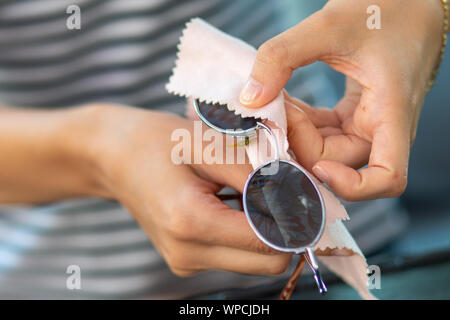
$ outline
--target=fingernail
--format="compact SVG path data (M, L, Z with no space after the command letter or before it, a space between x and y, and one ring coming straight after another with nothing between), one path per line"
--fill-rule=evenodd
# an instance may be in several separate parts
M240 97L240 99L241 103L245 105L253 102L261 95L263 88L261 84L252 78L250 78L246 84L241 92Z
M314 166L312 169L312 170L317 177L323 182L327 184L329 184L329 177L327 173L319 166Z

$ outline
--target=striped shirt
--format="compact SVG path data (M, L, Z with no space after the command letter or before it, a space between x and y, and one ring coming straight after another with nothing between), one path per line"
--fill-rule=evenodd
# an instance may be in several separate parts
M264 0L126 0L0 0L0 104L33 108L56 108L100 101L131 105L149 109L183 113L184 100L168 94L164 88L175 62L177 43L186 22L197 15L225 32L243 39L256 47L283 29L282 12L278 10L276 1ZM187 279L172 275L164 261L153 247L147 236L132 217L120 204L99 199L76 199L43 206L0 206L0 298L178 298L215 289L237 286L249 286L272 278L239 275L231 273L214 271L206 272ZM286 88L297 96L313 104L330 105L335 99L323 75L313 66L295 74ZM67 7L76 4L81 8L81 30L70 30L65 26L68 18ZM66 272L70 265L79 266L81 271L81 290L68 290L66 282L69 276Z

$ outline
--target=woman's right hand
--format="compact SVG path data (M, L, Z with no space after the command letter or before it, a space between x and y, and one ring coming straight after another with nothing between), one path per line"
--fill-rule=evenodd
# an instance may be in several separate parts
M178 141L171 141L172 132L177 129L188 129L193 138L193 121L168 114L148 111L127 107L108 105L99 105L91 107L91 122L95 124L94 129L89 132L90 141L87 145L89 158L94 165L97 184L102 190L97 193L118 201L134 216L165 260L172 271L179 276L187 276L203 270L214 269L250 274L279 274L285 271L289 264L291 255L280 253L271 249L260 241L251 229L243 212L232 209L220 201L215 195L225 184L242 191L246 179L252 168L249 164L236 165L176 164L171 159L172 149Z

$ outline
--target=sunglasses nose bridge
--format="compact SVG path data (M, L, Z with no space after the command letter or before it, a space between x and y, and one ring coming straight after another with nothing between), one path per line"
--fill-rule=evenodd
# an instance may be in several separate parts
M275 160L272 161L277 162L280 160L279 153L279 149L278 142L274 133L271 128L261 122L257 122L257 128L261 128L265 130L268 133L272 143L275 153Z

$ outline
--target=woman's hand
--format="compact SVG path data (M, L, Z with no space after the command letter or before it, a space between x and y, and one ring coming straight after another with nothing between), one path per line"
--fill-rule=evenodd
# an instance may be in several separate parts
M108 104L93 104L56 111L0 108L0 153L9 156L0 158L0 203L41 203L82 196L95 196L118 200L132 214L163 256L171 269L178 275L189 275L202 270L217 269L252 274L281 274L288 266L292 255L274 251L259 240L247 222L244 212L232 209L216 197L216 193L226 184L242 192L247 177L252 169L248 162L241 164L208 164L206 160L198 164L176 164L180 158L192 160L194 151L217 158L216 152L205 152L212 141L200 142L205 145L194 145L193 138L197 135L203 136L203 132L197 133L193 122L173 115ZM189 135L190 149L174 151L174 147L182 141L172 141L171 137L175 130L182 130ZM327 250L316 254L331 255L347 255L353 253L340 250ZM234 144L226 140L221 142L224 148L234 148ZM218 134L218 140L225 136Z
M217 269L250 274L278 274L284 272L290 261L291 255L277 252L264 245L256 236L249 225L243 212L232 209L220 201L215 194L225 185L230 185L241 192L252 167L248 164L236 165L174 164L171 154L177 141L171 141L171 136L175 129L187 129L194 137L193 122L173 115L146 111L133 108L106 105L96 107L90 121L98 124L95 130L89 133L89 157L101 174L97 175L98 184L103 186L101 193L119 201L124 205L140 224L175 274L185 276L207 269Z
M259 49L249 82L241 93L241 102L248 107L259 107L271 101L282 89L295 69L320 60L348 77L345 95L332 111L324 109L314 109L286 94L290 144L300 162L330 186L341 198L354 201L382 197L396 197L403 193L407 183L407 172L410 147L414 140L427 83L435 66L439 53L443 28L443 12L440 0L380 0L375 3L369 0L330 0L324 8L297 25L263 44ZM375 4L381 9L381 29L369 30L366 25L368 7ZM367 163L368 167L355 171Z

